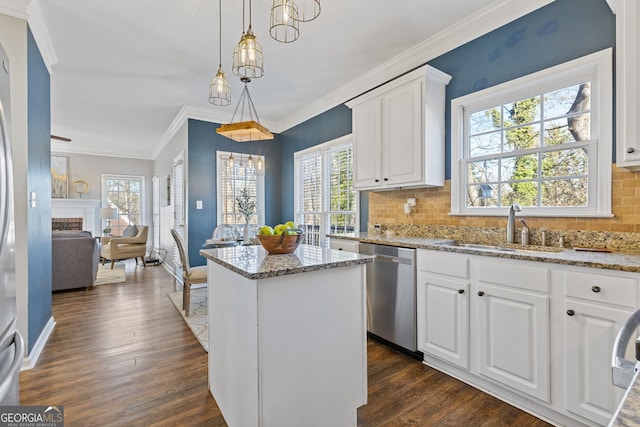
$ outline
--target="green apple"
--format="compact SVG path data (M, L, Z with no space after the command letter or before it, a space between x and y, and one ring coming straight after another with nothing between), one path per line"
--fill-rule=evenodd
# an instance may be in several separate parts
M276 235L280 235L287 230L291 228L288 225L284 224L279 224L274 227L275 236Z
M264 235L271 236L275 234L274 229L270 226L266 225L262 227L261 227L258 232L258 235Z
M298 228L295 223L294 221L289 221L284 224L290 226L288 227L292 229L296 229Z
M289 235L296 235L299 233L296 230L292 229L288 229L284 231L284 234Z

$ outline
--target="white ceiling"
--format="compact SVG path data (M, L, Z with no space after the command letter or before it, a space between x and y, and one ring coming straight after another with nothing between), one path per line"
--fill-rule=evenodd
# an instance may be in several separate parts
M196 117L223 123L229 122L242 88L238 79L231 74L232 50L242 34L242 2L226 0L222 1L222 66L232 83L232 106L219 108L208 103L208 84L218 67L218 0L38 0L52 54L49 58L51 74L52 134L72 138L71 144L52 141L52 151L128 156L153 159L166 141L177 117ZM301 24L301 36L295 43L285 44L274 41L268 34L271 0L252 0L252 21L254 32L263 48L265 75L248 86L262 123L275 132L281 132L459 45L543 5L553 0L450 0L404 0L395 2L375 0L321 0L322 12L315 21Z

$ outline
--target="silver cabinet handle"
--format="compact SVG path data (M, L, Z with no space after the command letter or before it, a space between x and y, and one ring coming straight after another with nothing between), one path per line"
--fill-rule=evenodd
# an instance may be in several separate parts
M626 151L630 154L635 152L635 148L633 147L628 147Z
M637 310L626 320L618 332L614 344L611 363L612 367L612 379L614 385L626 389L632 383L636 368L639 366L638 361L629 361L624 358L626 349L629 342L636 329L640 324L640 310Z
M15 349L14 358L4 379L0 384L0 402L6 397L10 390L10 389L18 375L22 366L22 362L24 355L24 341L17 328L13 333L5 336L0 342L0 348L4 348L10 345L15 345Z

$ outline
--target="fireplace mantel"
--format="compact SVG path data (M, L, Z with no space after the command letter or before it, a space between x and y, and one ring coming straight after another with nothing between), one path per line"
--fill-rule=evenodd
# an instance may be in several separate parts
M91 232L93 236L101 236L98 211L101 201L96 199L51 199L51 218L83 218L83 229Z

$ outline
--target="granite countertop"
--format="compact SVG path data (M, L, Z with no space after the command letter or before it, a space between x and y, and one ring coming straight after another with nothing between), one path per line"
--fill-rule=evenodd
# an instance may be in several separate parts
M249 279L254 280L319 270L343 267L371 262L373 258L369 256L356 254L348 252L321 248L316 246L301 244L293 254L269 255L261 245L227 247L215 249L204 249L199 252L202 256L235 272Z
M543 262L631 272L640 272L640 252L614 252L610 253L577 251L572 248L562 248L547 246L525 246L509 244L481 247L483 245L475 245L464 246L460 243L450 239L442 238L438 239L430 238L406 237L399 235L388 237L381 234L371 233L347 233L329 235L329 237L353 240L361 242L411 248L417 248L495 257Z

